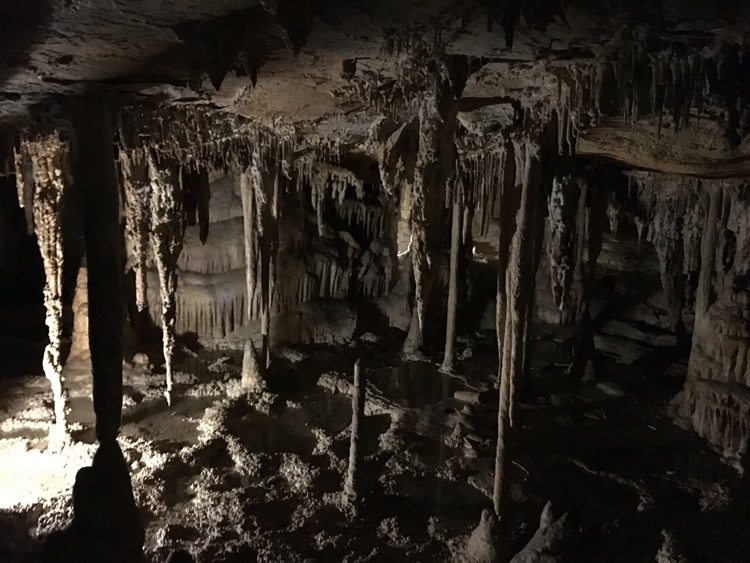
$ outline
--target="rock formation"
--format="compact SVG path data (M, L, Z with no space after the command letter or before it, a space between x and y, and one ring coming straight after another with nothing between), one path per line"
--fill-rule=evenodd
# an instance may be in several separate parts
M64 191L72 182L68 141L54 133L23 141L20 152L16 156L16 177L18 185L20 206L32 207L30 227L36 235L44 266L45 276L44 301L49 338L44 354L43 366L44 372L51 385L55 412L55 426L50 436L50 444L60 448L67 435L66 411L67 407L67 392L62 372L62 292L64 256L63 252L62 211Z

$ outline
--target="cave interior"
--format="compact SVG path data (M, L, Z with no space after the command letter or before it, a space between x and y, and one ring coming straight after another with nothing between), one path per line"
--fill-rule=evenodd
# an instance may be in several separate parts
M743 562L750 551L750 490L745 473L750 433L750 4L741 0L601 0L214 0L4 0L0 13L0 561L72 563L452 561L458 563Z

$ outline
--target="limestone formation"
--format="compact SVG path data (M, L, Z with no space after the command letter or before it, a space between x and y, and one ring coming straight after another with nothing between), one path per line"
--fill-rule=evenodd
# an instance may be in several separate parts
M456 559L459 563L498 563L503 560L501 555L503 552L497 516L489 510L486 509L482 511L480 521L476 528L471 533L463 550Z
M162 307L161 308L163 352L165 361L166 377L165 397L170 405L173 382L173 368L176 328L176 319L177 261L183 245L184 220L183 211L183 196L177 168L172 164L158 165L154 157L150 154L148 162L151 185L149 193L150 225L149 238L158 272Z
M511 563L551 563L565 561L570 555L569 551L573 542L576 538L576 530L568 513L558 516L554 514L551 503L549 501L545 506L541 515L538 529L525 547L511 559Z
M72 183L68 142L58 134L49 134L33 139L24 140L16 160L17 166L22 163L15 173L19 183L19 204L26 207L31 199L33 225L43 262L45 275L44 300L49 342L44 352L43 367L44 373L50 383L54 402L55 424L50 434L50 444L54 447L60 447L67 436L66 412L67 408L67 392L62 372L63 366L62 358L63 272L64 261L62 224L63 202L64 192ZM23 166L24 162L30 162L30 178Z

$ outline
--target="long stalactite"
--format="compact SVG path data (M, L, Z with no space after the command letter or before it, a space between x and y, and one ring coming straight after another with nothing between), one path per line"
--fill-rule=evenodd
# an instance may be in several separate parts
M29 139L23 139L16 163L29 163L31 172L24 166L16 170L17 177L23 180L23 189L19 191L21 205L28 207L30 199L32 207L33 226L42 259L45 275L44 302L49 341L44 351L43 362L44 374L50 383L54 401L55 423L50 434L50 446L59 448L67 438L67 392L62 371L63 305L63 270L64 260L62 222L64 194L72 182L68 141L57 132Z
M175 347L177 306L176 302L177 280L177 260L182 249L184 230L183 198L179 177L179 168L171 163L157 162L153 155L149 155L150 196L149 200L150 216L150 228L149 237L159 276L161 300L162 340L166 374L165 385L165 397L170 405L172 400L174 351Z

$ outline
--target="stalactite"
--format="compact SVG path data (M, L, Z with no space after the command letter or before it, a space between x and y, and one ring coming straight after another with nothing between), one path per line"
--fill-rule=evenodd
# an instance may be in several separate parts
M181 167L180 172L180 181L183 189L184 205L187 225L199 224L199 238L201 243L205 244L208 238L210 219L209 213L210 191L208 172L204 167L199 167L196 171L186 167Z
M151 186L149 178L148 159L143 151L137 149L132 151L120 150L120 161L122 169L125 205L125 217L126 239L128 243L130 252L135 261L133 267L135 278L136 305L139 311L143 311L147 305L147 267L149 242Z
M307 157L295 161L297 181L297 188L300 192L306 184L310 186L311 204L317 216L319 235L324 236L326 227L324 217L325 206L329 196L339 208L344 205L347 190L352 187L358 200L363 200L365 193L364 181L353 172L341 166Z
M220 340L246 323L246 279L244 268L217 274L201 274L190 272L178 271L178 286L176 294L176 333L194 333L210 340ZM160 325L162 321L162 299L159 291L149 289L148 297L148 309L155 322ZM149 286L159 287L158 273L150 270L149 275L150 281ZM256 318L260 315L259 306L252 317Z
M34 235L33 197L34 189L34 173L32 159L28 151L22 148L20 151L15 151L14 156L17 196L19 205L24 211L26 223L27 234Z
M515 163L515 183L511 186L506 180L501 201L501 223L498 268L497 330L500 366L498 374L499 386L498 438L496 452L493 503L497 516L502 514L508 501L507 467L511 454L512 434L519 425L515 412L518 390L524 370L528 365L525 357L530 350L524 339L529 337L526 325L530 318L529 309L532 304L534 267L537 262L534 253L539 225L538 199L540 188L539 146L533 141L528 139L513 140L513 152Z
M499 145L478 151L464 152L460 157L461 171L467 185L471 186L473 193L467 195L467 204L473 203L476 212L480 219L479 235L486 236L499 194L499 189L501 181L501 173L504 167L504 162L506 157L504 145ZM470 210L470 204L465 208Z
M176 326L177 260L182 249L184 229L183 196L179 180L179 172L175 165L156 164L153 155L149 155L148 161L151 186L150 193L150 231L149 236L159 276L161 300L161 318L163 349L165 361L166 379L165 397L170 405L173 382L173 366Z
M242 176L241 185L244 215L245 237L245 262L247 282L247 319L261 318L262 349L261 356L263 364L267 365L270 360L270 320L273 302L276 291L277 261L279 238L278 225L280 172L277 161L264 161L260 153L253 153L252 164Z
M45 375L50 382L54 401L55 424L50 433L50 446L59 448L67 438L67 392L62 372L62 363L63 269L64 255L63 251L62 214L64 192L72 183L68 142L58 132L33 139L24 139L21 146L21 157L15 160L23 166L16 173L24 182L23 189L24 199L32 195L33 222L45 272L44 301L49 340L44 352L43 367ZM25 165L29 161L31 165L33 184L28 186L29 175Z
M383 218L383 213L384 209L383 205L378 205L348 198L340 202L335 202L335 207L338 217L345 221L350 226L356 225L362 227L367 235L371 238L382 236L384 227Z
M703 207L699 204L698 187L694 180L670 176L636 172L631 174L638 189L638 198L644 209L644 219L648 225L647 239L654 244L659 260L662 285L669 304L671 317L675 331L680 339L686 335L683 317L686 304L692 303L695 283L699 268L699 226L703 221Z
M270 159L291 162L294 149L299 143L298 134L294 127L286 126L279 122L265 124L199 104L186 104L179 106L149 106L145 104L125 107L120 114L120 129L121 137L128 139L131 145L154 152L158 164L162 160L196 172L206 168L216 170L225 169L244 170L250 163L254 152L258 152L264 161Z

